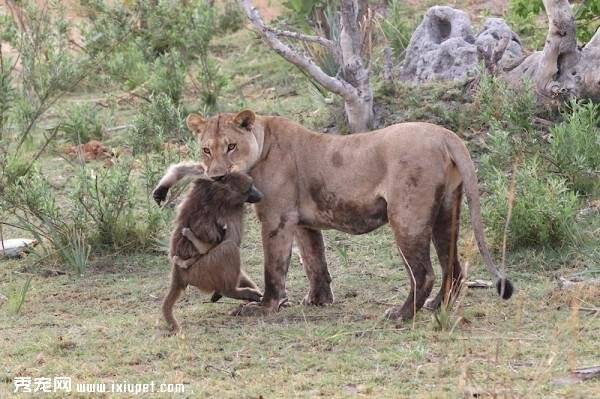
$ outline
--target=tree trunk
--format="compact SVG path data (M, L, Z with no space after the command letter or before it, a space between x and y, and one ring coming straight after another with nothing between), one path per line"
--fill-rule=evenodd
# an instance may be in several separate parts
M370 71L364 67L362 60L361 53L362 42L361 37L361 30L359 26L359 18L360 12L358 0L342 0L341 11L341 20L340 45L342 61L342 74L345 80L351 84L357 90L356 95L349 98L345 98L345 108L350 128L352 132L368 131L372 127L373 113L373 95L369 79Z
M595 99L600 99L600 30L596 33L590 42L581 50L577 48L575 19L567 0L544 0L544 5L548 16L549 28L544 49L529 56L519 65L513 69L501 75L514 86L520 86L525 79L533 80L540 102L551 103L568 97L579 97Z
M309 76L326 89L342 97L344 101L346 115L351 133L365 131L371 127L373 116L373 95L369 78L370 70L364 67L362 57L362 33L359 21L359 0L342 0L341 11L341 23L340 44L323 37L307 35L297 32L279 30L265 25L257 10L250 0L239 0L240 5L253 25L267 45L289 62L301 69ZM277 37L285 37L292 39L319 44L332 53L342 66L341 77L333 77L326 74L312 59L283 42Z

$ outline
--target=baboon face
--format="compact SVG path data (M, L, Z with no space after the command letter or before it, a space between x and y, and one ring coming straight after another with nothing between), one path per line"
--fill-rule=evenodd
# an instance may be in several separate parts
M243 173L234 172L221 177L215 178L215 183L224 186L222 187L228 191L228 200L231 205L240 205L246 202L251 203L259 202L263 198L263 194L254 186L253 179L249 176Z

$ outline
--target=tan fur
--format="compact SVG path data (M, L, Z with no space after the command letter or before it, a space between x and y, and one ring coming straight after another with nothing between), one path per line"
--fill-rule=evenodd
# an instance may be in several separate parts
M423 305L431 291L434 281L429 252L430 242L434 242L442 268L443 276L442 288L434 301L434 306L456 294L462 278L462 272L457 256L457 245L460 205L463 187L469 202L473 227L478 245L488 270L500 279L502 296L508 298L513 290L510 284L494 265L484 239L475 169L465 145L452 131L429 123L402 123L371 132L342 136L314 133L282 117L254 116L249 110L237 114L221 114L207 120L194 113L187 118L188 126L197 134L199 143L210 155L203 153L200 163L209 177L220 176L232 170L247 170L265 197L255 208L261 222L265 261L265 291L261 312L274 311L286 296L285 280L293 238L298 241L310 287L304 303L319 305L332 303L331 279L325 259L322 229L335 229L353 234L367 233L389 222L394 232L396 243L406 264L412 290L403 305L391 308L385 314L390 318L410 319ZM236 150L230 153L223 149L235 142Z
M205 292L217 292L212 301L219 299L222 294L232 298L259 301L262 295L255 283L241 270L240 245L241 240L244 204L252 193L257 193L250 177L244 174L237 173L229 175L218 182L197 179L179 206L170 247L170 258L173 264L170 290L163 302L163 315L175 333L179 331L179 325L173 315L173 305L187 285L193 285ZM171 168L167 174L184 177L186 171L192 173L196 169L183 165L181 169Z

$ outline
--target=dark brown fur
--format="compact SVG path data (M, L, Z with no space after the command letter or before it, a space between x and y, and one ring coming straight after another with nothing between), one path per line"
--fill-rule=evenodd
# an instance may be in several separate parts
M197 179L179 206L170 245L170 258L178 257L184 260L193 259L190 268L183 268L173 261L171 287L163 303L163 315L175 332L179 331L179 326L173 315L173 305L187 285L193 285L205 292L217 292L213 299L219 300L221 294L232 298L259 301L262 295L255 283L242 271L239 247L241 240L244 206L247 201L256 202L256 198L251 201L250 196L259 193L253 185L250 177L241 173L233 173L217 181ZM181 233L184 228L189 228L197 240L214 247L204 255L200 255L194 244Z

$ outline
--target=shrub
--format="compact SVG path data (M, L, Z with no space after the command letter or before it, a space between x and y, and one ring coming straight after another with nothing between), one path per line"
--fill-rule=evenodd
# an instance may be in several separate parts
M525 84L523 88L517 89L512 88L502 79L491 75L485 72L482 72L479 86L474 99L475 106L479 108L480 114L480 122L484 125L502 129L512 133L524 134L529 137L524 139L533 139L530 134L534 133L533 124L533 119L536 110L535 93L530 83Z
M533 157L527 159L518 169L516 173L516 187L512 213L507 236L507 245L511 248L537 246L558 246L572 243L575 237L573 227L578 201L576 194L569 190L566 180L560 177L547 174L539 158ZM487 227L490 229L492 241L498 246L502 243L510 193L510 176L502 169L494 168L492 172L487 174L486 185L488 194L483 198L484 202L483 212Z
M133 181L132 172L132 162L125 160L119 160L111 168L97 170L85 167L81 169L77 181L77 186L73 195L74 203L79 206L80 212L92 221L93 230L88 228L90 240L101 248L112 248L122 246L132 241L131 237L135 237L136 219L134 215L136 186Z
M150 103L144 104L134 122L134 126L129 133L128 141L135 155L136 154L155 151L156 152L161 151L161 145L170 139L183 143L191 136L185 124L185 112L181 106L174 103L172 99L167 95L163 93L158 93L160 94L151 96Z
M394 56L398 59L403 59L405 50L408 45L419 20L407 6L405 2L398 0L392 0L388 2L388 13L385 19L381 22L381 26L383 33L391 47Z
M152 66L147 88L150 93L155 96L163 93L167 95L174 104L178 104L182 97L186 74L186 69L183 60L178 51L174 50L156 58Z
M74 144L82 144L86 143L92 139L101 139L103 134L103 126L98 115L98 111L91 105L84 103L80 105L75 105L64 115L64 119L59 126L59 130L63 132L67 140Z
M236 1L232 0L225 0L222 11L218 14L217 21L218 31L222 33L235 32L243 28L245 21L245 17L239 6Z
M560 173L567 178L571 187L578 192L584 194L600 194L600 105L589 103L585 104L573 101L570 105L571 112L565 115L565 120L552 128L550 132L550 150L551 156Z

